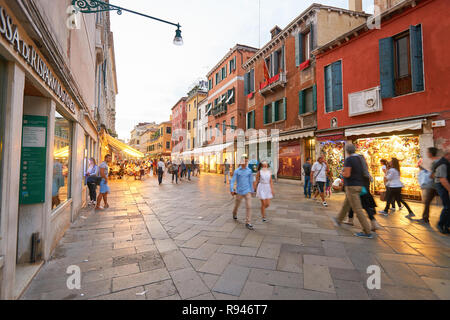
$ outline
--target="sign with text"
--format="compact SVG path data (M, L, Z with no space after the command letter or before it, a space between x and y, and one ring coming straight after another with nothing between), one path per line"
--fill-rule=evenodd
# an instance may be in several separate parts
M19 200L20 204L32 204L45 202L46 168L47 138L47 126L48 118L45 116L40 116L24 115L23 119L22 142L21 158L20 183Z

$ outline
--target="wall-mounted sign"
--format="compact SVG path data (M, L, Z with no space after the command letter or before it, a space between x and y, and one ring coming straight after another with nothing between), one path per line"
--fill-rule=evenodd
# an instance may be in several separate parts
M47 138L47 126L48 118L44 116L40 116L24 115L23 120L21 157L20 184L19 200L20 204L32 204L45 202L46 168Z
M28 45L24 40L20 38L19 30L17 25L13 24L12 18L7 13L5 9L0 6L0 33L26 61L36 73L70 110L73 113L75 113L75 105L69 94L64 89L61 84L38 54L32 45Z
M446 125L446 121L444 120L436 120L438 121L434 121L432 122L432 126L433 128L440 127L445 127Z

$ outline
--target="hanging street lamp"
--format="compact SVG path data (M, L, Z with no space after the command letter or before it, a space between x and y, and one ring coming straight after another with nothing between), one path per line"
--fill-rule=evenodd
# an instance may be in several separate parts
M128 9L113 5L103 1L99 0L72 0L72 5L78 12L85 13L95 13L109 11L116 11L118 15L121 15L124 11L139 15L148 18L172 25L177 27L175 36L173 41L174 45L180 46L183 45L183 40L181 34L181 26L179 23L175 23L154 17L138 12Z

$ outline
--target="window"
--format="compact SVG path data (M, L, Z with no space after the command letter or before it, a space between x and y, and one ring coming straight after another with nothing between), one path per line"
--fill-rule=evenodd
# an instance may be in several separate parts
M187 149L190 149L190 139L188 139L187 142Z
M198 111L198 119L201 120L201 113L202 111L201 107Z
M166 127L166 132L167 134L171 134L171 127Z
M272 77L273 76L272 69L272 55L269 56L269 57L265 59L265 63L269 74L269 77Z
M233 131L235 128L235 117L232 117L231 120L231 130Z
M341 61L337 61L332 64L325 67L325 106L326 112L331 112L341 110L343 109L342 88L342 66Z
M195 148L195 138L192 138L192 148Z
M170 149L171 146L169 145L171 144L168 140L166 143L166 149Z
M254 92L255 90L254 71L254 69L252 69L244 75L244 94L247 95Z
M303 90L299 92L299 114L303 114L308 113L315 112L317 108L317 92L316 85L313 86L313 87Z
M222 124L222 134L225 135L226 135L226 121L224 120Z
M222 69L222 78L221 80L225 79L227 76L227 66L225 65Z
M299 32L295 37L295 50L296 66L298 66L302 63L310 59L311 57L311 52L314 48L314 25L311 23L304 32Z
M209 129L209 140L213 139L212 138L212 126L210 126Z
M271 104L264 106L264 124L268 124L272 123L272 106Z
M70 197L71 164L70 157L71 159L72 131L72 123L57 112L55 112L55 116L54 159L52 185L52 209L56 208L62 203L66 202Z
M275 122L279 121L284 120L284 115L283 100L280 100L275 102L275 115L274 120Z
M254 129L255 127L255 112L254 110L252 111L247 113L247 129Z
M421 25L412 26L406 31L392 37L380 39L379 44L380 72L380 76L381 98L387 98L403 95L413 92L424 91L423 55L422 40L422 29Z
M229 69L230 75L235 69L236 71L236 56L231 60L229 62Z
M208 88L210 91L213 87L213 83L212 79L209 79L208 82Z
M229 105L234 103L235 101L235 88L234 88L227 90L226 99L226 103L229 104Z
M188 122L188 130L191 130L191 122Z

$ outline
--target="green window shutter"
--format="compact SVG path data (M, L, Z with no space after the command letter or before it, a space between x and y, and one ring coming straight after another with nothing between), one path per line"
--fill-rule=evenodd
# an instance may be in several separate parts
M297 68L301 63L302 57L302 51L303 53L302 46L302 36L300 32L296 35L295 36L295 54L296 64Z
M277 122L276 115L277 113L276 112L277 110L276 109L278 104L274 101L273 103L272 101L272 116L271 121L272 119L271 123L275 122L276 120Z
M343 106L342 91L342 66L341 61L338 61L332 64L332 81L333 103L333 107L335 111L337 110L341 110Z
M286 120L287 116L286 111L287 113L287 101L286 97L284 98L283 99L283 119L281 120Z
M315 83L313 86L313 111L316 112L317 110L317 86Z
M380 77L381 97L386 98L395 97L394 68L394 43L393 38L389 37L390 38L379 39L379 49L380 71Z
M224 80L227 76L227 68L228 70L227 65L225 65L224 70Z
M234 70L238 69L237 68L237 59L235 55L234 60Z
M424 91L424 80L423 65L422 32L422 28L420 24L416 26L410 26L410 38L411 62L412 84L412 91Z
M278 74L279 72L279 61L278 59L279 55L278 51L275 51L272 56L273 62L273 69L272 76L274 76Z
M263 107L263 112L264 124L267 124L267 105Z
M244 94L246 97L249 93L249 85L250 73L245 73L244 76Z
M304 114L306 111L305 98L305 94L304 90L300 90L302 91L299 91L299 114Z
M281 65L280 67L283 72L285 71L285 46L283 45L281 49Z
M325 102L326 112L329 112L333 111L333 105L332 86L332 80L331 65L324 67L324 73L325 73L324 77L325 81Z
M255 126L255 110L253 110L252 113L252 127L254 130Z
M254 71L256 70L252 69L251 69L249 77L249 91L250 89L249 93L251 93L255 91L255 87L254 80L255 82L254 75Z
M310 37L309 41L310 47L310 51L313 51L314 49L314 25L312 22L310 25Z

